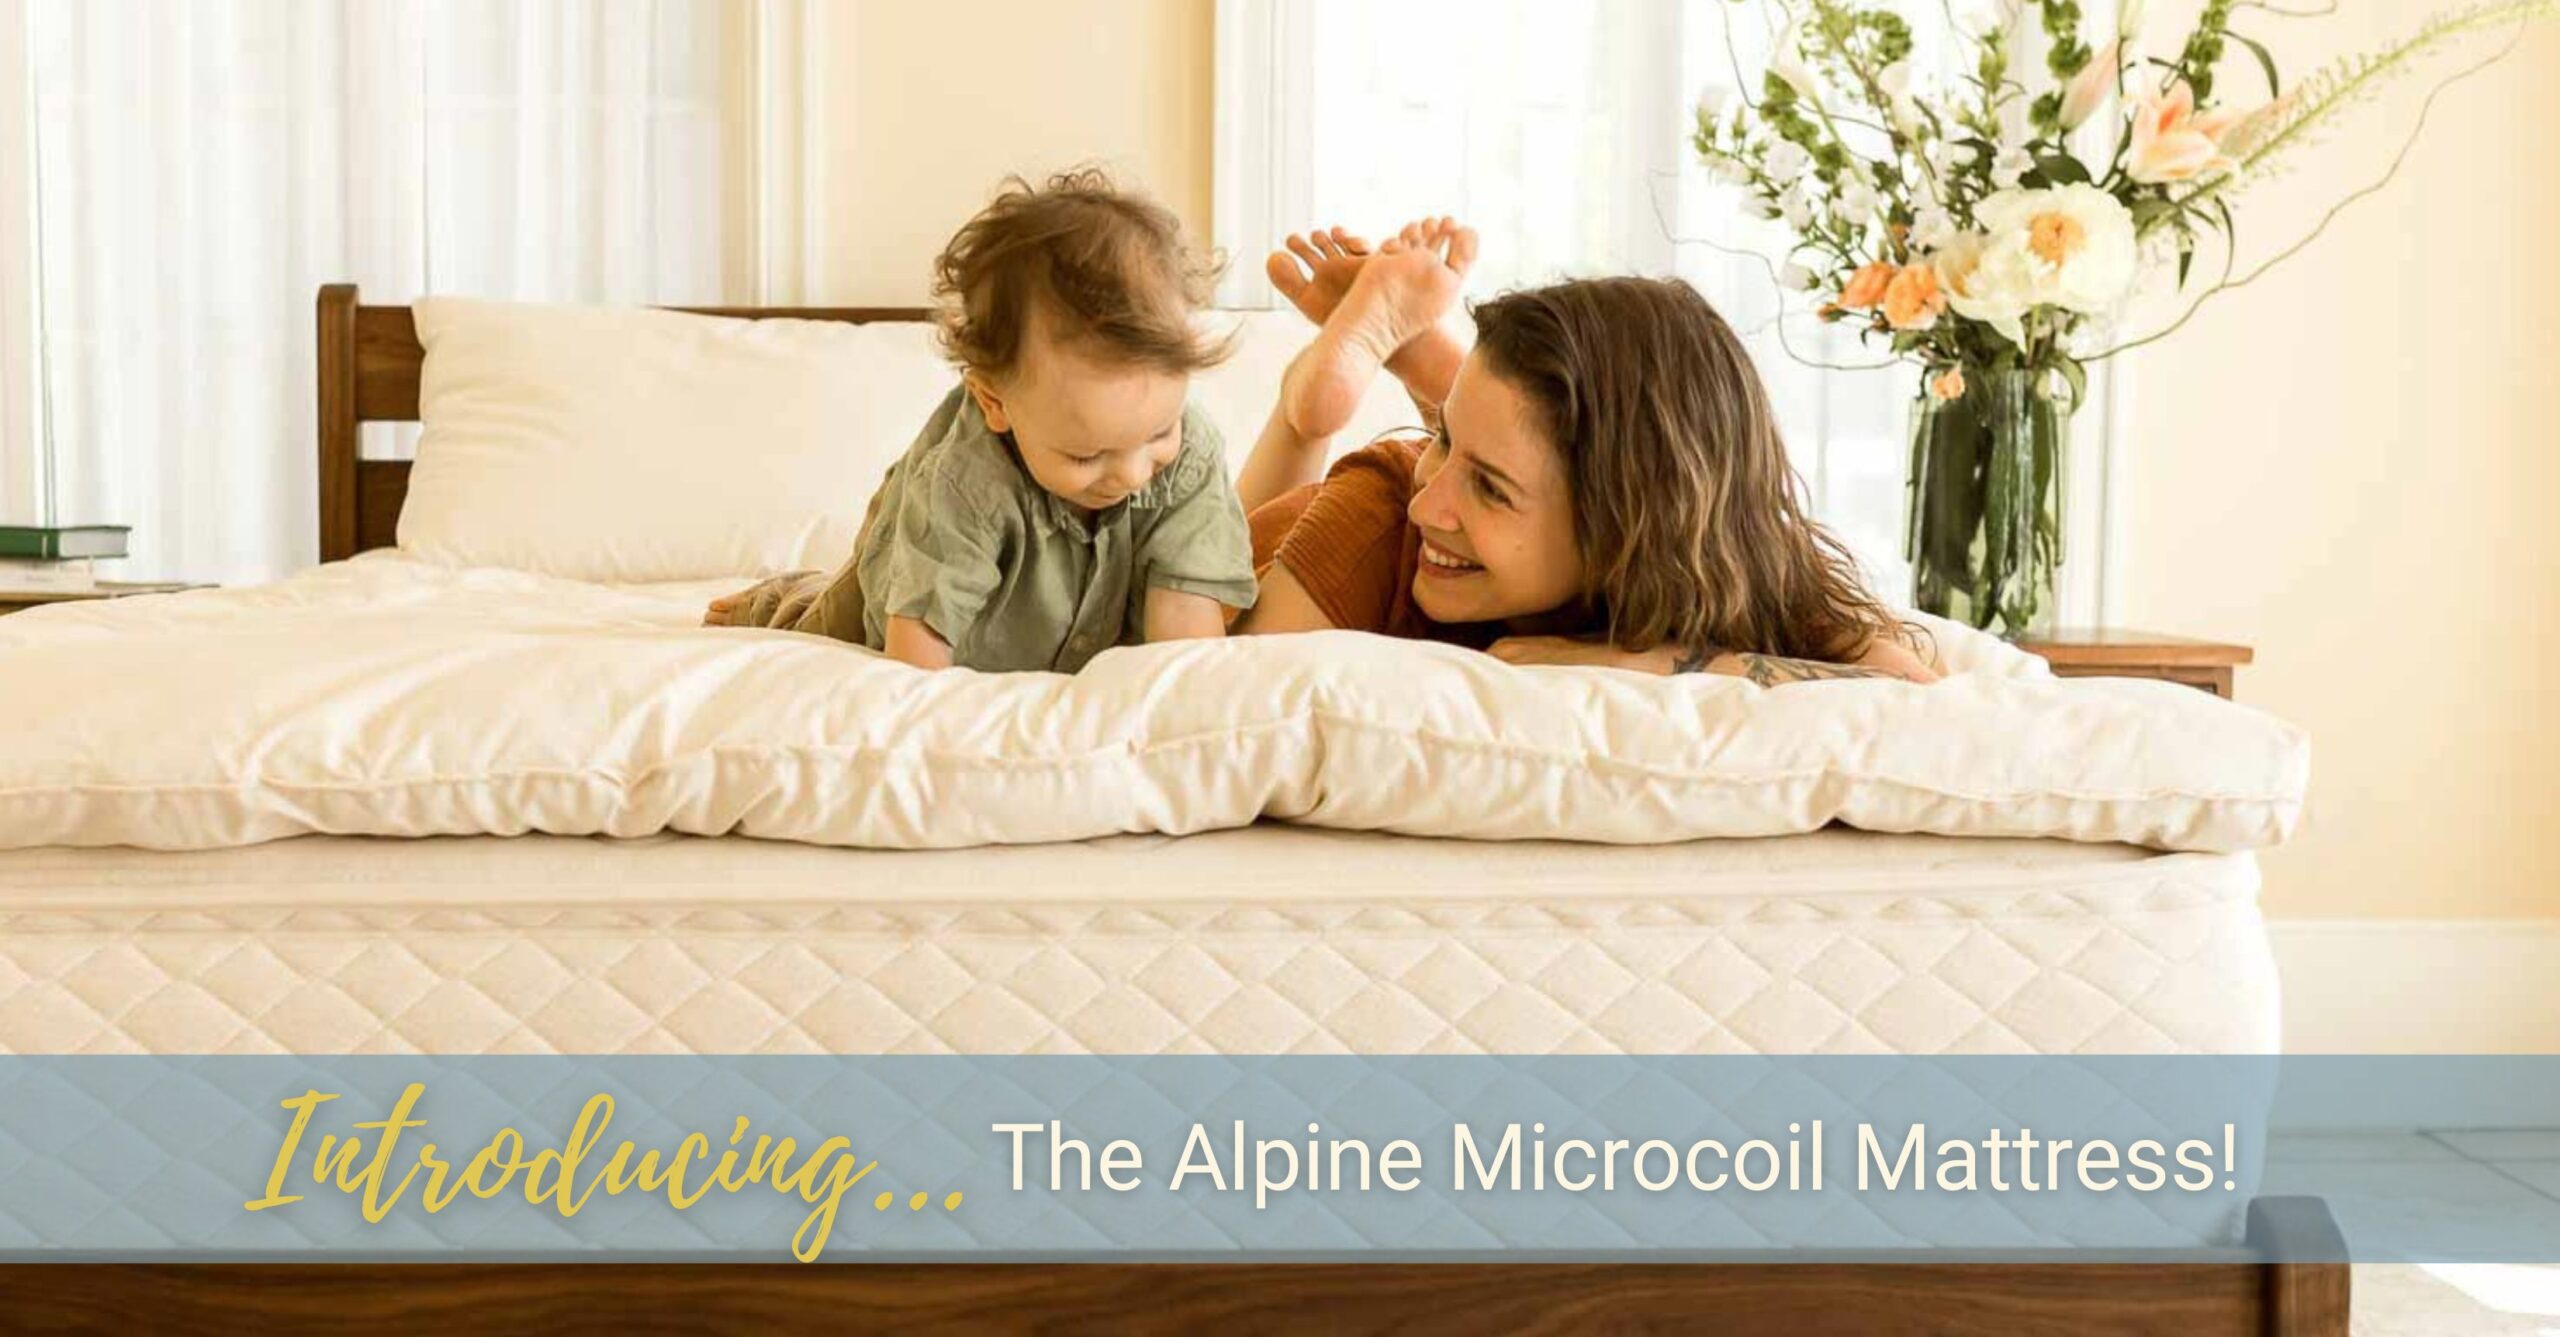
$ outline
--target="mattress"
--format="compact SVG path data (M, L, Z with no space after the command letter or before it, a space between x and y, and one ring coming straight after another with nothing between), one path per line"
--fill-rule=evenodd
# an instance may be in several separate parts
M43 849L0 852L0 1051L23 1053L1662 1053L2271 1053L2277 1046L2277 991L2250 854L2157 853L2126 846L1875 834L1834 827L1806 835L1640 847L1448 841L1261 824L1192 836L1119 836L1072 844L907 852L824 848L733 838L460 837L407 841L317 836L215 852Z

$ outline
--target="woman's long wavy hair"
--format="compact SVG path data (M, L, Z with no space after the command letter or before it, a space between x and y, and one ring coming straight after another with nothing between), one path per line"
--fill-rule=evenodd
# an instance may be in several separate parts
M1840 662L1857 659L1877 638L1898 634L1898 621L1862 586L1847 548L1805 514L1800 480L1790 465L1765 388L1735 331L1698 293L1681 281L1604 277L1509 293L1474 306L1479 348L1495 372L1526 394L1561 453L1571 482L1587 609L1614 645L1639 652L1670 644L1699 657L1729 650Z

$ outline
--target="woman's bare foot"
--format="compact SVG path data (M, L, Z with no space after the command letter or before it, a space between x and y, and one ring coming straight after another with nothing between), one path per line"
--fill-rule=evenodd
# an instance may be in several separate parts
M1330 229L1288 236L1283 249L1272 251L1266 262L1266 273L1275 288L1314 324L1322 325L1347 293L1373 249L1366 240L1337 225Z
M1377 372L1407 344L1437 329L1437 321L1453 308L1477 252L1476 232L1445 218L1415 222L1361 263L1347 291L1333 305L1315 339L1290 366L1282 388L1282 407L1292 427L1307 438L1329 437L1347 425Z

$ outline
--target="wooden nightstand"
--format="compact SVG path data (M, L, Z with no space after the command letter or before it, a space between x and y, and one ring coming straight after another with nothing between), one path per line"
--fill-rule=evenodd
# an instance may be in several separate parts
M2254 660L2251 647L2134 630L2073 628L2060 630L2048 637L2019 643L2020 648L2045 658L2059 677L2134 677L2160 679L2202 688L2228 700L2233 697L2234 668Z
M14 591L0 588L0 616L47 604L88 601L177 592L208 587L204 585L184 582L128 582L100 581L94 589L77 591Z

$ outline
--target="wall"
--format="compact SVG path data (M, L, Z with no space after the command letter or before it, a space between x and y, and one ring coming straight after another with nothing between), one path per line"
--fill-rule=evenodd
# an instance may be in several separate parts
M2553 244L2560 195L2560 23L2530 33L2509 60L2445 93L2395 183L2347 212L2311 247L2255 284L2216 298L2173 338L2131 355L2132 398L2117 496L2125 559L2111 574L2123 623L2252 643L2259 659L2239 677L2241 698L2307 727L2314 743L2312 803L2299 841L2264 857L2269 914L2289 918L2560 918L2560 712L2552 685L2560 647L2560 428L2551 388L2560 370L2560 247ZM2373 47L2414 26L2428 6L2393 0L2266 32L2289 67L2311 69L2306 53ZM2241 228L2301 217L2343 193L2340 176L2269 181L2241 211ZM2244 57L2223 74L2235 93L2259 79ZM2387 104L2405 127L2416 103L2405 88Z
M818 87L813 93L825 149L814 180L821 234L814 242L816 285L824 298L859 304L918 304L925 299L931 258L1008 172L1030 176L1089 160L1101 161L1125 181L1152 189L1204 240L1210 219L1212 0L836 0L816 12Z

